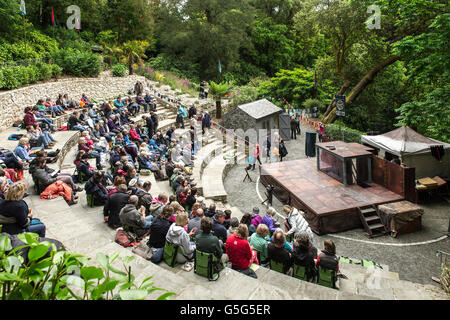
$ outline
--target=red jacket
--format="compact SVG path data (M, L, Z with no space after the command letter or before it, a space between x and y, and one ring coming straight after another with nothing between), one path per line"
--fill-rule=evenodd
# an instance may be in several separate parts
M35 118L33 114L34 113L28 112L27 112L24 117L24 122L25 126L34 125L36 122Z
M130 129L129 132L130 135L132 140L139 140L140 138L139 133L138 135L135 129Z
M234 234L229 236L227 240L225 245L226 253L229 258L229 260L232 264L232 268L235 269L240 270L249 268L252 257L252 253L248 241L239 237L238 235Z

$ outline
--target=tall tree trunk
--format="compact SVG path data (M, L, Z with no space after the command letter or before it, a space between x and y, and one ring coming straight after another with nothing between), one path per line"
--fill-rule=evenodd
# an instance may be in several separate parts
M130 57L129 64L129 75L132 75L133 73L133 65L134 61L133 57Z
M346 106L351 105L370 83L372 83L377 74L383 69L401 59L399 58L401 57L393 55L394 56L390 56L377 65L367 72L363 78L354 86L349 94L346 98ZM324 115L323 120L324 123L332 123L336 119L335 102L334 99L330 106L334 104L333 108L329 112Z
M216 100L216 117L217 119L221 119L222 111L221 103L221 99L217 99L219 100Z

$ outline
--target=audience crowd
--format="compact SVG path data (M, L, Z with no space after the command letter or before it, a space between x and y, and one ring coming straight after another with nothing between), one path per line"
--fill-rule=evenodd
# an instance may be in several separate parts
M231 268L246 275L257 278L252 264L268 266L272 260L283 264L285 273L292 273L293 264L306 266L309 281L317 279L317 268L321 266L338 271L338 261L334 244L327 239L319 255L314 243L313 234L301 211L286 205L283 210L287 217L284 222L285 232L281 229L274 209L269 207L263 215L257 207L239 219L232 217L232 211L218 209L214 203L206 205L204 198L198 195L196 185L192 179L193 160L195 156L195 143L176 134L177 126L184 129L186 120L191 138L196 120L201 122L203 130L210 127L210 117L205 111L198 114L194 105L188 109L179 103L176 124L163 132L159 126L155 99L139 81L131 91L136 97L118 97L112 101L96 103L83 94L80 101L74 101L66 95L59 95L55 103L50 98L39 100L35 106L25 108L23 123L27 133L21 136L14 151L0 150L0 158L3 167L0 171L0 222L5 233L16 234L26 231L38 233L41 237L45 237L45 225L33 216L25 201L27 186L22 180L24 170L29 170L34 182L35 190L44 199L49 199L62 195L69 205L77 204L77 192L85 190L89 206L103 206L104 221L113 229L121 228L134 235L140 241L144 241L152 252L151 261L158 264L162 261L166 242L179 246L176 262L183 263L193 260L196 250L212 254L221 262L215 267L218 272L226 263ZM60 150L48 151L57 143L52 134L58 130L80 131L74 163L76 167L74 174L66 174L49 168L47 164L56 161ZM173 194L162 193L151 195L152 183L144 178L152 173L157 181L167 181ZM70 112L66 127L56 128L54 118ZM259 161L260 154L259 147L254 156Z

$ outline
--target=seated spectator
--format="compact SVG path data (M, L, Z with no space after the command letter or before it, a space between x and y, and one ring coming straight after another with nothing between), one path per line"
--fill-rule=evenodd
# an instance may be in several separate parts
M294 243L293 258L294 264L305 267L307 279L308 281L312 281L316 278L317 274L316 266L315 265L314 256L310 249L309 235L305 232L300 232L297 236Z
M195 244L190 241L190 237L198 230L194 228L190 233L187 233L184 227L187 225L189 220L186 212L179 212L176 217L175 223L171 225L167 233L166 238L167 242L180 246L181 252L179 251L175 260L179 263L184 263L188 261L193 259L195 250Z
M324 247L321 252L318 256L316 262L316 268L322 267L326 269L330 269L339 272L339 259L336 255L336 248L334 242L331 240L324 240Z
M81 98L81 102L83 102L85 107L90 108L94 106L94 105L90 100L85 93L83 93Z
M275 231L277 227L276 222L274 218L276 214L276 212L273 208L269 208L266 212L265 216L262 219L262 223L268 226L269 231L271 234Z
M213 224L213 234L218 237L222 244L225 244L227 240L227 230L223 225L223 223L225 219L225 214L222 210L217 210L215 215L213 219L212 218Z
M166 205L168 202L168 197L166 194L162 193L159 194L159 195L152 200L152 203L150 207L150 214L154 217L158 216L159 214Z
M260 258L259 263L262 265L266 265L268 262L268 252L267 247L268 249L269 240L267 237L269 231L268 227L264 224L259 224L257 228L256 227L256 232L251 235L253 236L250 236L250 242L249 242L251 247L260 254Z
M248 236L248 229L246 224L240 224L237 229L235 233L228 238L225 245L226 252L233 269L244 274L254 278L258 278L256 274L250 267L256 258L256 254L253 254L252 250L247 240Z
M223 269L223 265L221 261L223 252L222 247L218 238L212 234L212 220L207 217L202 217L200 221L200 227L201 231L199 233L197 229L197 234L195 237L195 243L196 249L202 252L209 253L213 254L217 259L218 263L214 265L214 269L213 273L217 272Z
M250 237L255 231L256 233L256 229L255 226L251 223L251 219L252 219L250 214L249 213L245 213L241 218L240 223L245 224L246 224L248 229L249 235Z
M27 136L22 137L24 138L28 138L30 146L37 148L35 147L37 147L41 149L49 149L53 146L53 142L47 140L45 136L44 135L40 135L37 133L32 125L26 127Z
M81 120L79 118L79 113L78 111L74 111L68 120L68 130L77 130L83 132L81 131L86 131L86 128L81 124L83 124Z
M113 186L109 188L108 193L108 198L113 194L119 191L118 190L119 185L123 184L125 185L127 184L125 178L122 176L115 176L113 182Z
M31 158L32 151L29 146L29 139L26 137L22 137L21 139L20 137L18 144L14 150L15 155L20 158L23 162L31 162L32 160L32 156ZM40 148L37 149L40 150ZM32 155L35 156L35 154Z
M257 207L253 208L253 209L251 217L252 216L251 222L254 227L257 228L257 227L261 222L262 224L262 218L259 214L259 209L260 208Z
M104 185L102 183L103 180L105 175L102 171L98 171L94 173L94 174L86 183L84 189L86 190L86 194L88 194L93 195L94 201L94 205L97 206L103 206L107 200L108 198L108 192Z
M33 128L27 128L27 134L34 139L39 140L40 138L43 143L39 144L33 145L33 147L44 147L48 148L53 147L56 142L56 141L53 137L48 131L44 131L40 128L38 123L36 123L31 127Z
M206 213L205 211L205 216L212 218L216 213L216 207L215 203L211 203L207 211Z
M12 235L27 232L37 233L41 237L45 237L46 228L44 224L41 223L39 219L34 219L27 204L23 199L27 189L27 185L23 182L17 182L9 186L8 190L6 191L5 200L1 199L0 202L0 223L2 227L2 231Z
M103 168L101 164L101 158L100 153L90 148L90 147L85 138L81 137L78 142L78 150L81 151L85 151L85 155L82 156L88 156L88 158L95 158L96 160L96 166L98 170L102 170Z
M125 229L130 231L134 233L139 237L143 236L149 232L153 217L145 215L145 207L141 206L138 211L137 207L139 202L139 198L135 195L131 195L129 199L129 203L124 206L119 213L119 217L122 225Z
M227 209L228 210L224 210L225 215L225 219L223 223L224 227L228 230L230 226L231 217L232 211Z
M313 234L311 230L307 221L303 218L304 212L300 211L290 206L286 205L283 207L283 211L287 216L285 223L286 232L285 237L292 236L295 238L301 231L307 232L310 238L311 245L312 244L314 239Z
M230 226L228 230L227 231L227 239L233 234L235 233L237 228L238 228L239 224L240 224L238 218L236 217L232 217L230 220Z
M289 273L293 270L290 270L293 262L292 258L291 253L284 248L286 240L284 233L281 229L277 229L274 233L272 242L268 244L268 259L280 263L284 264L284 273Z
M85 153L84 152L78 160L78 164L76 164L77 171L83 173L84 176L88 179L90 179L95 173L94 167L93 169L88 161L89 157L89 155Z
M204 217L204 213L202 209L200 208L198 208L195 212L195 213L194 217L189 220L187 227L187 231L190 232L191 232L195 227L197 231L194 234L194 236L197 236L201 231L201 226L200 226L202 218Z
M118 191L110 196L106 202L103 210L103 214L106 222L107 222L109 227L116 229L121 226L119 215L121 209L128 203L130 196L127 191L127 186L123 184L118 186Z
M166 238L169 229L172 224L169 220L173 213L173 209L169 206L165 206L160 212L157 217L154 218L150 227L150 237L146 245L152 249L153 254L150 261L154 263L159 263L163 259L163 255Z
M34 170L32 175L34 179L39 181L40 189L41 187L41 192L49 186L57 181L61 181L68 185L72 190L73 192L82 191L82 189L77 187L74 182L70 174L59 173L55 175L55 171L47 166L47 162L45 158L40 158L36 160L36 166Z

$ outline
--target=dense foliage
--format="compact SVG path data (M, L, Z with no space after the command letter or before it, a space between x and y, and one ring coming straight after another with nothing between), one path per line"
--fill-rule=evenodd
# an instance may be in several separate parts
M81 27L79 31L66 29L66 20L72 16L66 9L74 3L68 0L27 1L27 15L20 16L18 0L1 0L0 19L0 65L14 61L25 67L31 64L22 60L36 59L58 65L64 74L80 76L94 76L104 69L111 69L116 76L124 74L122 64L127 66L129 73L137 72L151 79L161 78L161 83L186 91L196 89L201 81L226 82L233 86L233 106L253 98L270 97L277 102L286 100L295 108L304 108L305 103L315 99L320 101L320 116L326 124L337 120L334 98L336 94L345 95L347 104L346 116L339 120L347 126L362 131L390 131L397 125L409 125L423 134L449 142L448 122L449 36L449 6L447 1L437 0L176 0L157 1L137 0L80 0L75 4L81 9ZM11 78L11 70L6 70L0 83L4 89L32 83L33 73L25 80ZM52 7L55 17L55 27L51 19ZM373 4L380 13L377 17ZM104 59L96 58L100 52Z
M118 257L118 253L111 257L101 253L96 254L97 266L93 265L88 258L80 254L58 249L54 243L40 240L37 234L29 233L18 234L18 239L25 244L13 249L11 239L3 232L0 236L0 295L2 300L132 300L145 300L151 292L162 289L154 287L150 276L137 285L129 264L135 257L131 256L122 258L123 269L115 267L113 263ZM167 291L157 298L163 300L175 294Z

